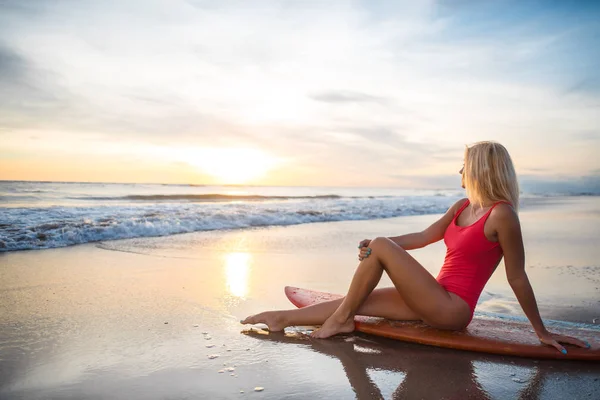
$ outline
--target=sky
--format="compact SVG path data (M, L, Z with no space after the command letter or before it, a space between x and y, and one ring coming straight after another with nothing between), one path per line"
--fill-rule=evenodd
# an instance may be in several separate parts
M353 186L441 187L457 184L465 145L492 139L507 146L522 181L600 187L600 2L579 1L410 1L156 0L29 0L2 0L0 4L0 180L22 180Z

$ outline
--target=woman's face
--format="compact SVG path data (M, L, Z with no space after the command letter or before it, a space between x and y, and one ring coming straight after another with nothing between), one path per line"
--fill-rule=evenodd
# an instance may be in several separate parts
M465 188L464 179L464 163L462 167L459 171L459 174L461 174L461 187L464 188Z

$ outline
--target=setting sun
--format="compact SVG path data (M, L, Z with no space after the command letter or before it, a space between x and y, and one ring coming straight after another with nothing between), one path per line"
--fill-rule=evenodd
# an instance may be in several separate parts
M179 156L181 160L191 165L198 168L203 172L214 177L221 184L241 184L248 183L263 176L277 164L279 161L261 150L244 148L201 148L192 150L183 150Z

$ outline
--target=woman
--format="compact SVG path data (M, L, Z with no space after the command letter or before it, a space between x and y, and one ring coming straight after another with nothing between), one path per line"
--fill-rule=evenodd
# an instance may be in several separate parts
M265 312L246 318L242 324L266 323L271 331L278 331L292 325L323 325L311 335L316 338L326 338L336 334L354 331L354 318L355 314L388 318L394 320L420 320L433 327L452 330L462 330L471 322L477 301L485 285L500 261L504 257L508 281L525 313L542 343L553 346L566 355L566 351L560 342L585 347L590 345L574 338L553 334L547 331L540 317L535 298L525 270L523 241L517 211L519 192L516 174L509 154L502 145L492 142L480 142L465 150L464 164L460 172L468 197L457 202L436 222L424 231L390 238L380 237L360 242L359 264L345 298L321 303L301 309ZM442 239L446 242L447 250L444 264L436 279L406 251L424 247ZM375 289L384 271L389 275L395 287Z

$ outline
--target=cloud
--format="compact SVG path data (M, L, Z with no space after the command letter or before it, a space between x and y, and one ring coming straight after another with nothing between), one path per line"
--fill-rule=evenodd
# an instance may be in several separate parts
M309 97L315 100L324 102L329 103L372 103L384 105L388 103L389 100L383 97L374 96L362 93L349 91L329 91L312 95Z
M45 84L44 78L52 78L50 74L44 76L42 71L36 68L28 59L4 44L0 42L0 83L3 93L2 99L4 107L13 106L21 104L25 107L31 105L27 103L51 102L56 99L56 95L52 95L50 86Z
M22 79L24 74L23 71L27 64L22 57L21 57L14 52L4 46L0 46L0 79L7 82L14 81L18 81Z
M547 168L542 168L530 167L525 170L526 173L544 173L551 172L551 169Z
M55 75L38 67L21 54L0 42L0 93L0 135L4 130L36 126L47 126L60 119L65 111L69 106L70 100L66 92L57 84Z
M514 13L468 1L377 1L291 2L274 0L257 3L234 1L89 1L3 2L0 8L0 88L5 95L0 100L0 135L15 141L3 147L26 152L26 145L16 140L26 133L69 148L76 138L97 137L101 141L173 148L201 146L258 147L321 171L377 171L389 178L398 170L428 175L452 172L462 156L462 145L485 139L497 140L508 146L521 170L548 173L561 169L579 175L593 168L594 151L581 143L596 139L598 91L573 89L578 95L565 96L564 87L588 87L591 67L577 69L578 60L585 59L585 66L597 65L598 58L574 45L594 31L588 16L579 25L570 13L562 23L551 6L541 7L536 14L514 2ZM566 153L572 156L558 167L555 160Z
M564 94L569 95L581 93L600 93L600 77L596 76L591 76L583 79L577 82L565 90Z
M600 127L598 130L590 131L577 132L572 135L572 140L583 142L600 141Z

